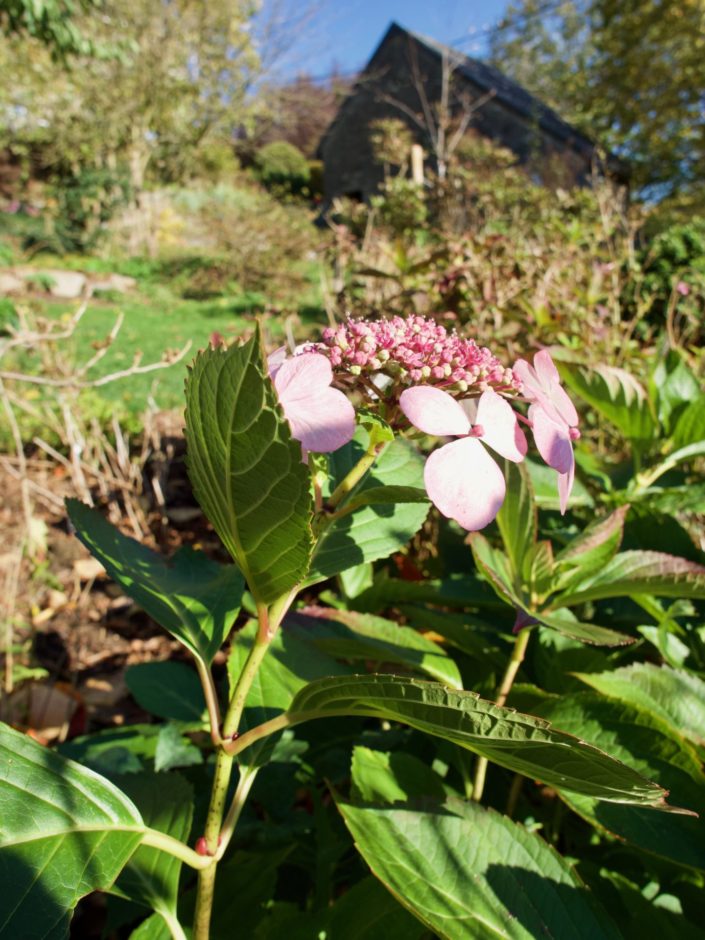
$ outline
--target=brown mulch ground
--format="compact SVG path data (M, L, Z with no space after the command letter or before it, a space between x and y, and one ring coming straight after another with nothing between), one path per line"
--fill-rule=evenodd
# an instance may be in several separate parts
M25 554L20 563L16 595L13 602L8 587L12 568L16 566L25 530L19 481L0 469L0 613L11 619L14 662L30 667L41 667L49 674L36 683L61 688L80 704L68 730L68 736L147 719L131 699L124 682L125 668L136 663L183 656L183 648L140 610L92 562L90 554L70 531L65 512L33 499L33 513L45 526L45 547L31 560ZM194 502L185 469L183 439L176 439L170 451L171 457L162 476L166 511L155 506L141 507L147 526L146 541L154 548L171 555L182 544L196 545L218 555L219 544ZM62 499L74 495L67 475L45 460L29 460L30 479ZM20 726L31 724L27 711L27 681L9 695L6 669L1 717ZM30 728L40 740L56 740L51 728ZM123 531L134 538L134 532L118 505L116 515L124 520ZM7 633L0 640L0 649L5 649ZM34 709L34 724L43 724Z

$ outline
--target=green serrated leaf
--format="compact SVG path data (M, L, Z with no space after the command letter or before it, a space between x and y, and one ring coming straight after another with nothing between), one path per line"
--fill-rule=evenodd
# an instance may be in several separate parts
M674 732L687 738L701 747L705 746L705 682L697 676L684 670L677 670L664 665L659 667L651 663L635 663L629 666L606 672L591 674L578 673L578 678L601 693L641 708L658 716L668 724Z
M477 567L485 576L499 597L511 606L524 609L529 603L529 599L521 596L513 580L509 559L501 550L494 548L485 536L478 532L472 532L469 537L469 541Z
M4 725L0 725L0 801L3 807L0 822L0 875L4 889L0 893L0 934L9 938L39 938L59 940L67 935L71 914L79 899L93 890L109 888L142 839L144 823L135 805L108 780L64 758Z
M544 840L494 811L472 803L451 799L440 805L418 803L402 806L356 806L341 802L337 805L359 849L375 875L409 910L437 936L449 940L533 940L538 937L579 938L586 940L620 940L618 931L569 866Z
M532 608L537 604L542 602L551 591L553 587L554 571L554 561L552 543L546 539L532 545L526 557L524 567L526 583L532 602Z
M394 663L424 674L456 689L462 689L462 681L457 665L439 645L410 628L374 615L310 606L301 612L290 615L285 622L285 629L293 631L298 638L336 659L382 663Z
M627 551L618 554L599 571L572 588L561 593L553 599L552 608L571 607L586 601L637 594L653 594L657 596L682 598L705 599L705 567L682 558L659 552L647 551Z
M583 576L601 568L614 557L618 550L623 538L625 516L629 509L627 504L617 509L605 518L594 520L584 530L556 555L556 565L563 568L578 569Z
M634 637L590 623L580 622L570 610L566 608L556 610L535 612L533 615L538 622L550 628L567 637L586 643L602 646L621 646L630 644L634 642Z
M166 559L134 540L122 534L95 510L71 498L67 503L68 514L79 538L126 593L166 630L174 636L195 656L208 666L226 639L239 611L244 585L243 577L235 566L225 566L210 560L202 553L183 547L170 559Z
M580 396L616 427L632 444L638 451L645 452L653 443L656 433L656 423L646 391L634 377L622 369L609 366L599 366L593 369L584 369L558 363L559 371L567 386Z
M434 683L394 676L371 675L327 678L314 681L298 692L289 709L289 725L328 716L361 715L402 722L423 732L443 738L485 757L504 767L550 784L610 801L664 807L664 791L630 768L597 749L539 719L497 706L473 693L453 691Z
M656 781L668 791L673 802L690 813L653 813L637 806L614 807L574 793L560 792L566 803L595 826L608 831L644 850L670 859L676 863L701 869L705 868L705 777L695 750L681 738L671 732L668 725L657 716L619 701L606 699L589 692L550 699L536 707L537 713L624 761L641 773Z
M210 349L197 355L186 383L186 408L187 466L196 497L223 542L245 576L250 589L257 599L268 604L302 581L307 572L312 544L310 524L312 509L308 470L302 462L301 446L293 438L265 368L258 330L247 343L224 350Z
M196 672L184 663L172 661L161 661L136 664L126 669L125 680L128 688L137 702L143 709L160 718L199 724L204 720L205 704L202 688Z

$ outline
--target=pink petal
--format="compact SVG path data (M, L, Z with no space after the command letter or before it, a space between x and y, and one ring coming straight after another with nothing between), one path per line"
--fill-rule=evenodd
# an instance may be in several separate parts
M341 391L329 387L333 377L330 363L325 356L315 353L306 353L286 360L279 368L275 375L274 382L280 402L291 427L293 437L302 443L305 450L320 453L333 452L352 439L355 429L355 413L352 405Z
M536 353L534 357L534 369L539 381L544 389L549 389L552 385L560 382L560 376L549 352L544 349Z
M561 514L564 514L567 508L574 481L575 469L574 459L567 473L559 474L558 479L558 488Z
M308 353L287 358L278 366L275 380L275 385L281 401L290 401L311 395L313 387L319 388L329 386L333 377L332 369L328 358L318 353ZM279 357L281 350L277 350L269 358Z
M401 395L399 402L401 409L412 425L425 433L436 436L460 436L468 434L471 428L470 421L458 402L442 390L428 386L416 386L405 390Z
M275 377L287 358L287 350L285 346L282 346L272 352L267 359L267 364L270 378L274 381Z
M507 490L502 472L479 441L472 438L463 438L435 450L426 462L424 476L428 496L444 516L455 520L464 528L470 531L480 530L492 522L502 505Z
M557 421L561 421L571 426L577 426L579 419L577 412L570 398L560 384L560 376L548 350L540 350L534 357L535 369L524 360L518 360L513 369L522 384L525 397L539 405Z
M569 426L577 426L580 419L573 403L561 385L558 384L551 389L550 398L561 419Z
M529 410L529 418L532 423L534 439L541 456L548 465L560 473L567 473L573 462L573 455L572 444L567 427L561 422L556 420L540 405L532 405Z
M519 426L516 414L507 401L498 394L492 390L487 390L480 396L475 423L483 429L481 440L502 456L514 462L521 462L527 452L527 443L525 435Z
M534 368L525 359L519 359L511 369L519 379L522 384L524 396L530 401L541 402L548 400L542 385Z

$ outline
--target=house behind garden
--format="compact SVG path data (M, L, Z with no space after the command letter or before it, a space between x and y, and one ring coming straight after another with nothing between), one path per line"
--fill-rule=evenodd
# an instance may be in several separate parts
M550 108L492 66L409 31L392 23L319 144L319 155L324 164L324 191L327 202L341 195L366 200L378 189L384 177L384 166L376 159L370 133L375 121L397 119L407 125L415 141L423 147L426 162L435 172L444 171L443 163L454 134L463 127L511 151L534 180L549 185L583 185L588 181L598 157L594 143ZM444 128L443 105L449 114Z

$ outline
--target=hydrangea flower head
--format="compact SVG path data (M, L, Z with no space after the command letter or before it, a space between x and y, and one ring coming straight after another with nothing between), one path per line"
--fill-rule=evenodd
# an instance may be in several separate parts
M504 367L488 348L479 346L474 340L462 338L454 331L450 332L432 319L419 316L402 317L397 316L384 320L348 319L345 324L324 330L322 343L315 348L328 357L337 375L362 376L386 376L403 389L416 383L441 387L455 393L481 392L491 387L497 391L518 392L520 385L512 370Z
M292 436L302 444L304 452L327 453L338 449L352 439L355 429L355 415L354 408L343 392L331 387L333 374L330 362L326 357L314 352L307 352L287 358L285 349L279 349L270 355L268 362L270 374L286 417L291 428Z
M548 350L540 350L534 357L533 366L521 358L514 366L514 372L522 382L523 395L530 402L529 415L535 441L540 454L547 464L558 472L558 486L561 512L565 513L574 480L575 463L572 443L580 437L577 412L572 402L560 384L560 377Z
M398 404L411 423L421 431L436 436L451 436L459 439L434 450L425 463L424 480L429 498L444 515L455 520L465 529L475 531L482 529L495 518L505 498L506 486L503 474L483 444L515 463L523 460L527 450L526 438L519 427L516 414L507 401L490 388L478 398L474 424L462 405L443 390L430 386L417 386L403 391Z

